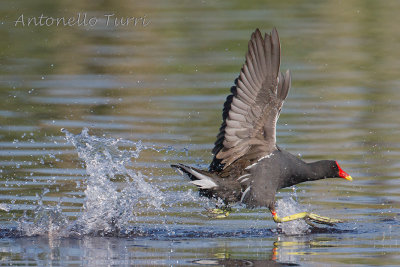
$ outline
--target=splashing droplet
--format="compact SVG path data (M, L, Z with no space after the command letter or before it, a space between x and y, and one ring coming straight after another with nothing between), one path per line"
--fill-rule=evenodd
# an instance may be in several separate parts
M291 197L277 200L276 203L277 212L280 217L288 216L304 211L300 205ZM289 235L299 235L307 233L310 231L310 226L303 220L296 220L278 224L284 234Z

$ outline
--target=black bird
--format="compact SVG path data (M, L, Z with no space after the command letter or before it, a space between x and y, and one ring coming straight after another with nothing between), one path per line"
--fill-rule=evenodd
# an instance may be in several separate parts
M276 143L276 124L284 101L288 94L291 84L291 76L288 70L284 75L280 71L280 43L277 31L274 27L271 34L265 34L264 39L258 29L251 35L245 62L242 68L240 74L231 90L231 94L227 97L223 110L223 120L213 151L214 157L207 171L179 164L171 166L188 175L192 183L199 187L202 194L209 197L222 199L226 205L240 201L250 208L259 207L268 207L272 214L275 222L283 222L302 218L311 220L318 223L333 224L341 221L305 212L281 218L275 212L275 195L277 190L304 182L328 178L342 178L352 181L351 176L344 172L335 160L325 160L307 163L279 147Z

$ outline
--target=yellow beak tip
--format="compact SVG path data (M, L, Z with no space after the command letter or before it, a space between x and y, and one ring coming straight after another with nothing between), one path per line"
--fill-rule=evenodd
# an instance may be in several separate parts
M346 180L351 181L354 179L349 175L345 177Z

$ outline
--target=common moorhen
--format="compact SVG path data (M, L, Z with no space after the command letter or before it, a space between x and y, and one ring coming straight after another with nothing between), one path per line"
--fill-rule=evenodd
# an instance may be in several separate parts
M222 199L226 205L240 201L250 208L259 207L268 207L273 216L274 221L278 223L299 219L311 220L318 223L333 224L341 221L317 215L312 213L304 212L280 218L275 211L275 195L277 190L304 182L328 178L343 178L351 181L352 177L341 169L336 160L325 160L307 163L276 145L276 124L284 101L288 94L291 84L291 76L288 70L284 75L280 71L280 43L277 31L274 27L271 34L265 34L264 39L258 29L252 34L248 46L245 63L242 68L240 74L231 90L231 94L227 97L223 110L223 120L213 151L214 157L207 171L179 164L171 166L188 175L192 184L198 186L202 194L209 197Z

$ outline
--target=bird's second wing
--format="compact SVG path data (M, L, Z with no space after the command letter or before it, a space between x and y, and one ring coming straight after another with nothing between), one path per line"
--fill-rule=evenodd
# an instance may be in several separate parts
M282 105L289 91L291 79L289 70L284 76L279 70L280 66L280 44L278 34L275 27L271 34L265 34L264 39L258 29L253 33L248 45L248 51L246 55L246 61L241 70L240 74L231 90L232 94L228 96L224 105L223 116L223 121L213 150L214 158L210 166L210 170L216 170L225 168L239 158L248 153L251 147L255 158L260 154L271 152L276 146L276 125Z

